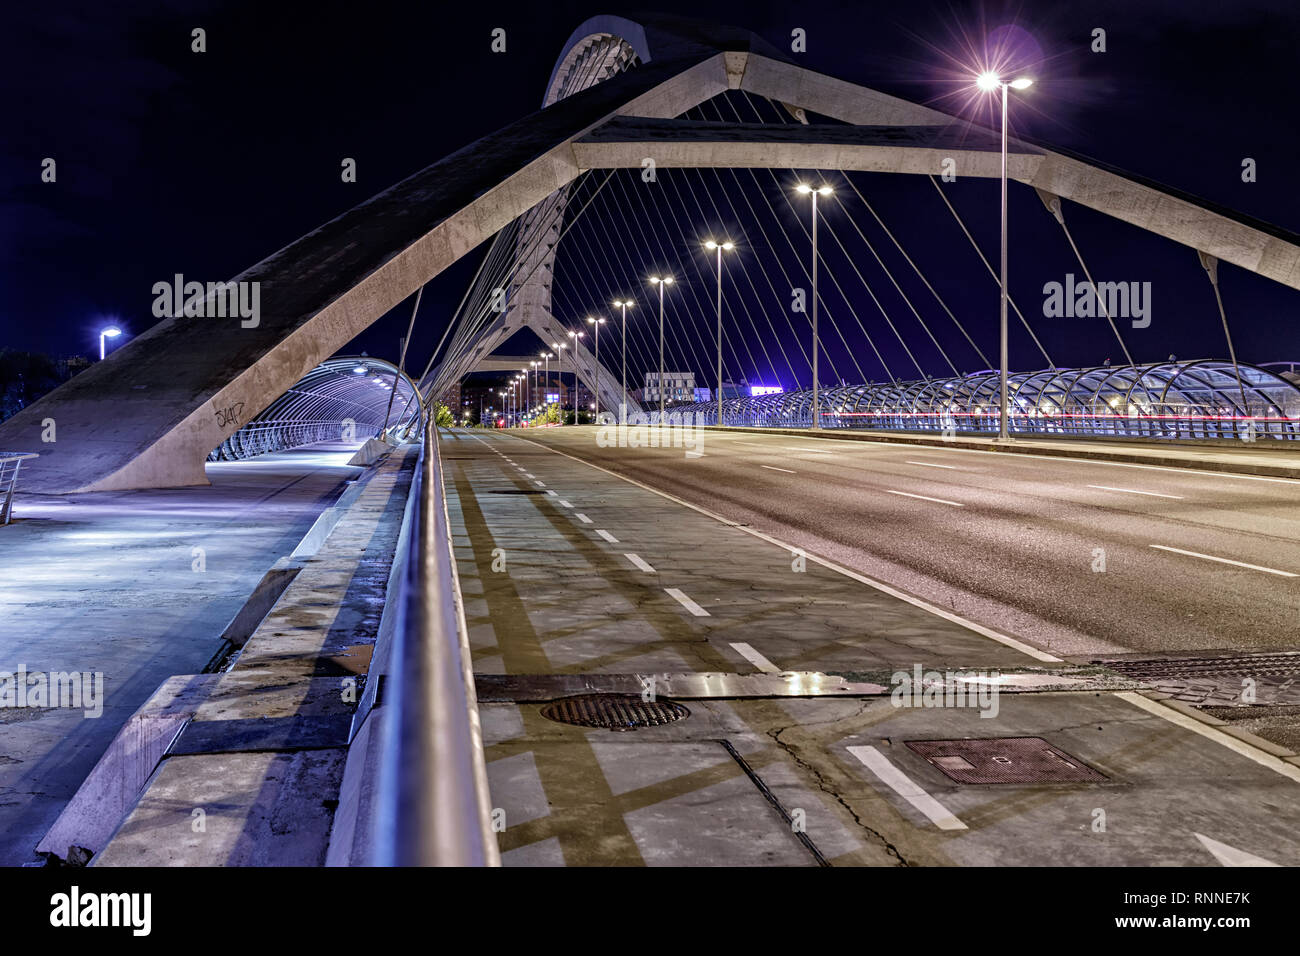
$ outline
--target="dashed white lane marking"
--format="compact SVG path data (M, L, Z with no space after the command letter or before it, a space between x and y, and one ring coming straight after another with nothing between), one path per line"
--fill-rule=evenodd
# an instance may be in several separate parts
M760 465L760 467L766 469L789 474L796 474L796 472L791 470L767 465Z
M1115 492L1182 500L1185 496L1151 492L1134 489L1089 484L1087 487L1100 490L1105 490Z
M591 519L582 513L575 513L576 517L585 524L589 524L593 523Z
M849 746L847 750L883 782L942 830L966 830L967 826L933 797L899 770L873 746Z
M524 472L525 477L526 477L530 479L535 479L534 475L530 473Z
M607 531L603 529L596 529L596 533L609 543L619 543L615 537Z
M549 489L546 493L547 496L554 496L558 497L558 492Z
M637 555L633 553L625 553L624 557L628 559L632 564L642 571L648 573L656 573L655 569Z
M1294 573L1251 564L1243 562L1162 545L1152 544L1151 548L1199 558L1211 561L1290 578L1300 576Z
M563 499L558 499L558 503L563 507L568 508L572 508L573 506L571 503Z
M780 669L773 664L757 651L749 643L731 643L731 647L763 673L781 673Z
M807 552L778 538L748 527L674 495L529 438L522 438L542 449L620 480L708 517L722 524L791 552L801 552L812 562L957 625L1046 663L1061 663L1060 658L986 626L977 623L874 578L869 577L816 554Z
M699 617L706 616L711 616L708 612L678 588L665 588L666 593L683 605L692 615Z
M1234 752L1295 781L1300 783L1300 767L1290 764L1243 741L1169 707L1131 691L1122 691L1114 694L1114 696L1180 727L1198 734L1219 744Z
M957 466L921 461L909 460L905 460L905 463L922 466L953 470L960 470Z
M545 483L544 483L539 480L534 480L534 483L538 485L540 487L544 488L546 487Z
M915 494L892 490L888 490L887 493L922 500L943 504L956 507L964 507L961 503Z

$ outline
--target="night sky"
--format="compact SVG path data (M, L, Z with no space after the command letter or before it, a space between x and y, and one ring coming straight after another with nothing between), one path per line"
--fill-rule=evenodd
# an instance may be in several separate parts
M177 273L207 281L226 279L407 175L539 106L553 63L569 33L588 15L631 10L608 4L441 4L224 2L152 4L127 2L11 6L0 48L5 135L0 141L4 212L0 219L0 346L62 354L94 352L99 328L113 322L136 334L151 325L152 285ZM785 51L795 26L807 30L808 51L791 57L811 68L954 112L950 56L1008 22L1026 29L1042 50L1032 67L1038 82L1015 116L1015 132L1080 153L1288 229L1300 232L1296 57L1300 44L1300 11L1288 0L971 3L828 2L766 3L697 1L655 7L747 27ZM1096 278L1153 282L1153 327L1126 335L1137 360L1227 356L1211 289L1192 251L1077 206L1066 213ZM894 184L867 175L855 179L987 353L996 347L996 288L922 177ZM1095 363L1118 355L1100 320L1042 320L1042 282L1076 270L1059 231L1030 190L1012 185L1012 290L1060 365ZM1224 264L1220 281L1242 361L1300 360L1296 292ZM410 363L422 367L483 253L479 250L428 286ZM950 194L987 254L997 254L996 184L971 182ZM402 305L348 348L393 357L409 311ZM1012 367L1042 367L1024 338L1012 332ZM930 308L941 342L961 351L953 325ZM340 181L341 158L357 159L358 183ZM190 30L206 28L208 53L191 53ZM490 52L490 32L507 29L508 53ZM1088 51L1094 27L1107 31L1107 53ZM57 183L39 181L44 157L57 160ZM1242 158L1257 160L1258 182L1242 182ZM768 378L761 366L736 370L755 380ZM922 362L928 375L945 371L929 357ZM980 367L966 350L961 371Z

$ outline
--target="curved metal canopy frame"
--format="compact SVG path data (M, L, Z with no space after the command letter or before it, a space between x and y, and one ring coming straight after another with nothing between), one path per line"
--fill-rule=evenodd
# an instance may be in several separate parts
M1142 365L1043 370L1009 375L1010 413L1009 430L1021 434L1112 436L1170 439L1271 438L1300 441L1300 387L1264 368L1240 364L1241 388L1231 362L1202 360ZM996 432L998 423L998 374L991 369L959 377L872 385L840 386L822 389L822 427L951 432ZM723 400L723 424L756 427L811 427L811 391L806 389L786 393ZM717 420L716 404L704 402L673 406L667 414L709 425Z
M270 405L208 454L208 461L240 460L320 442L358 442L383 435L396 442L417 437L422 423L420 391L410 377L388 361L365 356L338 356L321 363Z

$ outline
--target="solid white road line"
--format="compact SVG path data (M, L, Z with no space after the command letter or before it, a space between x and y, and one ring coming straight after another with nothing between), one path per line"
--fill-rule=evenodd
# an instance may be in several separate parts
M773 664L757 651L748 643L731 643L731 647L763 673L781 673L780 669Z
M794 471L787 469L766 465L760 465L760 467L770 470L781 472L789 474L797 474Z
M1280 864L1249 853L1240 849L1205 836L1199 833L1192 834L1207 851L1211 853L1223 866L1234 867L1279 867Z
M585 524L591 524L592 520L583 513L575 513L575 515L579 520Z
M615 537L607 531L602 529L596 529L596 533L609 543L619 543Z
M1121 691L1114 696L1180 727L1198 734L1219 744L1234 752L1295 781L1300 783L1300 766L1295 766L1200 721L1135 692Z
M624 556L626 558L641 571L648 573L656 573L654 568L637 555L633 553L625 553Z
M1167 546L1152 544L1151 548L1199 558L1225 564L1290 578L1294 578L1300 576L1294 573L1251 564Z
M1087 487L1100 490L1105 490L1115 492L1182 500L1184 496L1150 492L1141 490L1089 484Z
M877 777L942 830L966 830L967 826L935 799L898 769L873 746L849 746L848 751L874 773Z
M708 612L679 589L673 588L665 588L666 592L685 607L691 614L698 617L705 616L710 616Z
M906 460L905 463L922 466L953 470L960 470L955 466L942 464L931 462L927 462L910 460Z
M788 450L821 455L834 455L835 453L831 451L819 449L803 448L796 446L779 446L784 450Z
M964 507L961 503L926 496L891 490L886 493L922 500L958 507Z
M628 477L528 438L520 438L545 450L623 481L710 518L723 524L779 547L786 551L803 553L808 560L851 579L1025 654L1033 659L1048 663L1060 663L1061 659L1049 653L975 622L878 580L859 573L841 565L760 531L742 525L707 509Z

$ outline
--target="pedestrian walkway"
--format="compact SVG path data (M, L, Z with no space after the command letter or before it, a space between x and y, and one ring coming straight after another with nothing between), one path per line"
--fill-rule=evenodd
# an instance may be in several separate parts
M264 456L252 461L208 464L209 486L62 496L20 495L13 522L0 531L0 671L37 673L76 672L102 675L102 714L89 718L83 708L0 707L0 865L19 865L33 860L35 847L122 726L167 676L199 672L220 647L220 634L274 562L292 550L322 512L363 469L346 465L357 445L330 443Z

